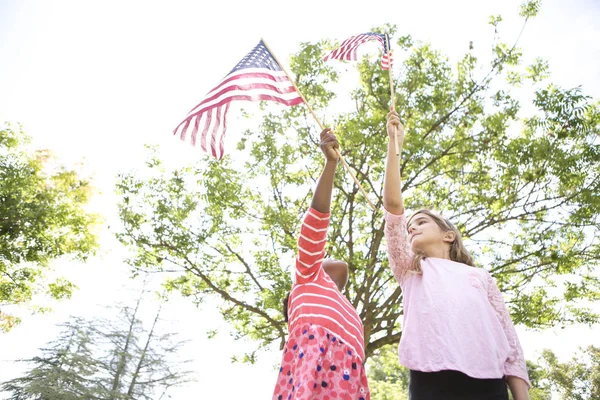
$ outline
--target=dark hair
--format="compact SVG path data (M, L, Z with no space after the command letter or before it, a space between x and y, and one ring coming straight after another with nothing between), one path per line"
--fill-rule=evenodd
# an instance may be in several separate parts
M283 307L282 311L284 316L284 321L287 322L288 322L288 304L291 291L289 291L286 295L283 301Z

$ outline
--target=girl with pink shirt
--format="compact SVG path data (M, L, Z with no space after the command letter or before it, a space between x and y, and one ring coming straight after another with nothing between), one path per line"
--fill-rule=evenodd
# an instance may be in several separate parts
M396 134L400 148L404 138L404 131L397 113L393 109L387 116L387 130L389 138L383 200L386 224L385 230L390 267L403 292L404 319L402 335L399 346L399 362L410 370L409 396L411 400L508 400L507 384L515 400L528 400L529 380L522 348L501 293L491 275L483 268L476 268L473 259L464 246L458 229L446 219L428 210L419 210L406 219L401 190L399 163L393 139Z

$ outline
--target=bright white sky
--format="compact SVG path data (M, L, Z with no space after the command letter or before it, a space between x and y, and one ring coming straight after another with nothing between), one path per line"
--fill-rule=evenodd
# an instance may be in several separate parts
M145 158L144 143L159 143L167 160L189 162L206 156L171 136L171 131L190 109L263 37L282 61L297 49L300 42L329 38L341 40L384 23L398 24L399 35L412 34L415 39L428 41L455 60L466 51L473 40L476 53L486 58L493 33L487 22L490 14L502 14L505 20L500 29L503 40L512 43L521 26L517 17L519 0L464 0L380 1L375 8L364 2L308 0L296 3L271 0L241 1L70 1L0 0L0 121L21 122L37 148L50 148L62 162L73 165L81 162L84 173L91 174L100 193L91 206L114 226L116 219L113 190L116 173L140 166ZM279 350L262 354L256 366L231 365L230 358L253 344L232 341L226 327L209 305L198 310L186 301L174 300L168 314L183 337L194 339L186 354L194 359L196 383L172 393L174 398L265 399L271 396ZM529 24L520 42L527 60L539 57L549 60L553 82L565 87L583 85L585 93L600 99L600 23L600 3L596 0L546 0L539 16ZM84 265L64 262L56 266L82 289L72 299L56 304L52 314L24 318L23 324L8 334L0 336L0 382L23 372L12 360L31 356L57 333L53 326L71 314L94 315L100 312L97 306L133 296L121 288L128 283L128 270L122 261L125 255L106 226L101 254ZM564 330L531 332L518 328L527 358L535 359L542 348L551 347L563 358L600 336L598 328L573 327ZM206 339L205 331L219 328L223 331L215 340Z

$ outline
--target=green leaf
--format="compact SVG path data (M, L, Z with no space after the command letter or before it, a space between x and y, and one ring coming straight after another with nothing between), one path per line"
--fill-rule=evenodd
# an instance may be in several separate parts
M55 258L64 257L82 260L95 253L97 246L96 231L99 217L85 210L93 192L90 182L80 177L76 171L61 166L48 151L33 151L28 145L30 140L20 128L7 124L0 131L0 305L7 304L28 305L35 294L46 293L56 299L68 298L75 287L64 279L51 283L46 283L45 276ZM0 314L0 322L6 331L19 321L6 314Z

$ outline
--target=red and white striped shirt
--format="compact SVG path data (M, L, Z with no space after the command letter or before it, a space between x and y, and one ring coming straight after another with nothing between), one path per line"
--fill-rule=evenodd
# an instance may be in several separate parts
M364 327L356 310L342 293L338 290L337 286L321 266L325 255L326 236L330 217L330 213L323 213L311 208L306 213L298 241L298 254L296 260L296 279L290 295L288 308L289 320L288 328L290 333L297 327L307 323L324 327L350 347L357 354L360 359L364 361Z

